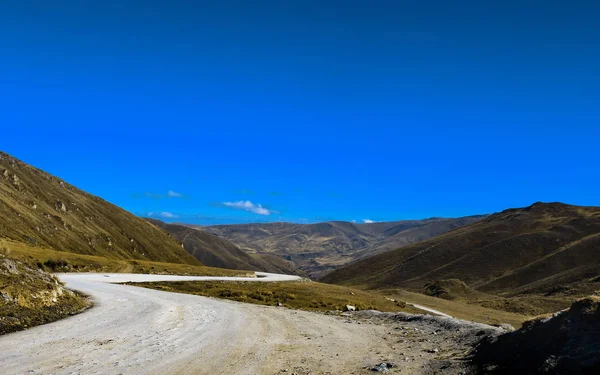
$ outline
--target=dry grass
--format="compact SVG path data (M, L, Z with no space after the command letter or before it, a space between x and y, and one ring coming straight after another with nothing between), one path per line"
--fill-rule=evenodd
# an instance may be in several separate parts
M407 305L402 302L394 302L387 299L381 294L363 291L350 288L307 281L297 282L201 282L168 282L146 283L127 283L132 285L166 291L220 298L249 303L274 306L280 303L289 308L313 311L322 311L343 310L345 305L353 305L359 310L372 309L383 311L396 312L400 311L412 313L422 313L422 311Z
M124 260L108 259L104 257L57 251L37 246L30 246L26 244L0 239L0 248L9 249L12 258L17 259L30 266L53 272L116 272L139 273L168 274L210 276L251 276L255 274L250 271L231 270L202 266L174 263L155 262L136 260Z
M531 318L530 315L515 313L488 308L462 301L452 301L397 289L382 290L384 295L410 303L414 303L444 312L456 318L488 324L509 324L517 328L521 326L523 322Z
M52 275L30 267L18 261L12 260L0 254L0 335L56 320L76 313L88 307L90 304L86 297L64 289L63 285Z
M100 256L112 259L130 259L199 265L200 263L183 249L181 244L164 231L136 216L100 198L87 193L54 176L28 165L7 154L0 152L0 230L0 238L56 250L80 254Z

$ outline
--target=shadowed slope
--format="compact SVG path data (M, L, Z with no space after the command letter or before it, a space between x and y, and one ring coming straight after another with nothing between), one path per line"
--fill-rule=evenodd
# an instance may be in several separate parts
M152 219L146 219L150 222L168 232L174 238L183 243L186 250L197 259L208 266L233 269L262 271L275 273L296 274L305 276L304 272L297 269L293 264L275 256L267 254L248 254L226 239L202 230L176 224L168 224L158 220Z

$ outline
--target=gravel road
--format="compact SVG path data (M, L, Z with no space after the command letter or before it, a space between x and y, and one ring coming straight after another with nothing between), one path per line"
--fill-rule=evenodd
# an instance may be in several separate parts
M313 374L354 374L369 373L364 368L386 360L399 360L408 354L411 345L390 341L391 329L383 324L367 324L341 317L274 307L260 306L183 294L172 293L111 283L175 280L235 280L240 278L195 277L129 274L62 274L58 276L71 288L92 295L95 306L84 313L56 322L0 337L0 361L2 374L220 374L276 374L280 373ZM250 279L257 282L295 280L294 276L258 274L259 278ZM405 366L416 373L424 359L421 354Z

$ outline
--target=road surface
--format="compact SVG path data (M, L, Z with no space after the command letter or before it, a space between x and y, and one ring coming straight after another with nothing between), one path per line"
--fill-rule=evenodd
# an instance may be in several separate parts
M388 332L382 325L350 324L342 318L282 308L252 305L191 295L172 293L111 283L175 280L236 280L236 278L196 277L129 274L62 274L58 276L71 288L79 290L92 296L96 306L83 313L60 321L0 337L0 371L3 375L22 374L115 374L276 374L288 369L290 373L351 373L380 360L382 356L392 357L395 352L394 346L386 341ZM266 277L249 279L258 282L294 280L294 276L259 274Z
M411 305L421 310L426 311L431 313L449 318L453 318L452 316L442 312L438 310L433 309L422 305L410 303L408 303L406 304Z

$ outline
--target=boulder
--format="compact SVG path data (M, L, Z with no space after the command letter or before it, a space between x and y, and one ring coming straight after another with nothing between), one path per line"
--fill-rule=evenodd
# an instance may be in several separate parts
M344 311L356 311L356 307L352 305L345 305Z

